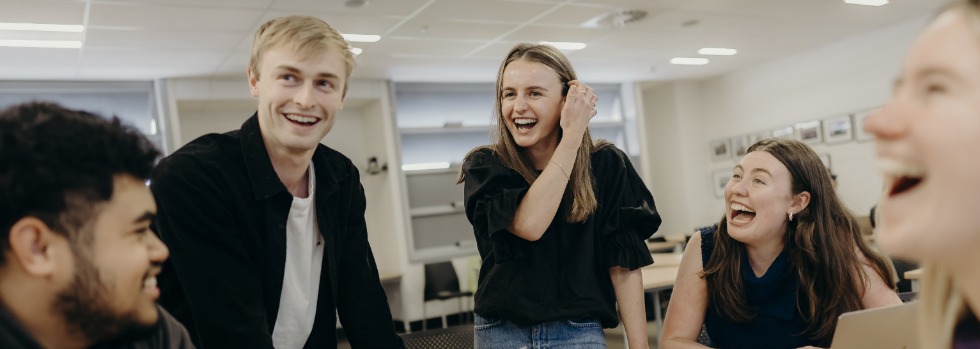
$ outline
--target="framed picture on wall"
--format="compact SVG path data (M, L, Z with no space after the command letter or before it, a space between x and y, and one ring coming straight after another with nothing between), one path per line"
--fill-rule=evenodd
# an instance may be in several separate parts
M831 164L830 155L826 153L822 153L818 155L821 161L825 166L828 170L832 172L832 168Z
M732 151L735 157L739 158L745 155L750 144L748 140L747 134L742 136L737 136L730 139Z
M723 198L725 189L728 183L732 176L732 170L728 169L721 169L713 171L712 178L713 189L714 195L718 198Z
M813 121L794 124L794 127L796 131L797 139L809 144L818 144L823 142L822 130L821 128L821 120L817 120Z
M823 128L825 139L825 143L830 144L834 144L848 142L852 140L853 136L851 115L843 115L836 117L830 118L823 120Z
M879 109L877 107L857 112L853 114L853 124L854 128L855 138L858 142L862 142L874 140L874 136L864 131L864 125L866 118Z
M793 126L786 126L782 127L776 128L772 130L772 138L790 138L794 136L794 130Z
M749 146L750 146L762 140L767 139L772 137L772 132L770 131L760 131L748 135L748 142Z
M716 162L728 159L731 159L732 155L731 150L729 139L715 139L710 142L709 147L711 155L711 159Z

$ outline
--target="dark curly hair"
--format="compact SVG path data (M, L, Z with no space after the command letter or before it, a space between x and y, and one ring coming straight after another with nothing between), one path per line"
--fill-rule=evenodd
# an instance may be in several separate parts
M17 221L27 216L37 217L56 232L64 235L73 242L91 240L79 233L90 223L98 207L111 198L115 175L126 175L141 179L147 179L160 153L137 129L122 124L118 118L107 119L91 113L67 109L57 104L45 102L32 102L13 106L0 112L0 265L5 264L5 255L9 248L9 231Z

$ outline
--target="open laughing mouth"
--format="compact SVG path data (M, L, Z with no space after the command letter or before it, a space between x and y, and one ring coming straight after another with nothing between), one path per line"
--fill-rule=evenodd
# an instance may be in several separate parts
M925 178L925 171L920 167L907 164L891 160L880 160L878 166L886 176L891 176L893 180L887 192L887 196L891 197L909 192L921 184Z
M756 215L755 211L751 209L744 205L738 203L732 202L730 205L731 210L731 214L730 221L737 224L742 225L750 223L754 219Z
M296 114L286 113L287 114L282 114L287 120L294 124L302 126L311 126L316 124L320 122L320 118L315 117Z
M515 127L520 131L525 131L525 132L530 130L537 124L537 120L532 118L514 118Z

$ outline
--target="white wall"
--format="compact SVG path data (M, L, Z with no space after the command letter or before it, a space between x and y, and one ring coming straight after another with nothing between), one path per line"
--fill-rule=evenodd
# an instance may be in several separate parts
M713 223L720 219L723 209L723 200L714 196L711 185L711 172L731 168L736 161L711 162L707 146L711 139L732 137L815 119L822 119L881 105L890 94L892 82L899 72L900 61L927 20L921 18L860 35L805 52L747 68L709 80L641 85L643 122L641 127L646 133L644 166L650 170L648 180L663 215L665 233L687 232L698 226ZM838 174L839 193L847 205L859 215L865 215L876 200L881 184L880 178L874 167L873 142L850 142L842 144L813 146L816 152L830 154L833 172Z

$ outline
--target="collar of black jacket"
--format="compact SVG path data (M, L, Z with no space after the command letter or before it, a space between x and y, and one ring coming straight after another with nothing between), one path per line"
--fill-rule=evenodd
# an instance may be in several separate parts
M240 140L247 170L253 187L253 191L257 200L265 200L287 190L279 178L273 167L266 147L263 141L259 125L257 112L242 124L240 131ZM342 155L321 144L320 143L314 153L312 163L316 171L317 194L330 194L339 187L339 183L347 179L349 175L344 166L340 166L345 160Z

